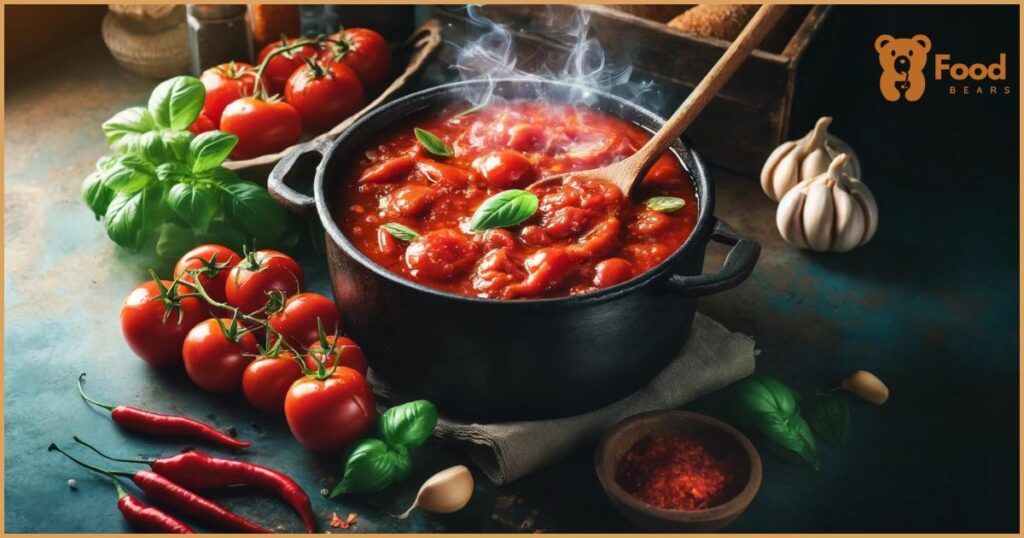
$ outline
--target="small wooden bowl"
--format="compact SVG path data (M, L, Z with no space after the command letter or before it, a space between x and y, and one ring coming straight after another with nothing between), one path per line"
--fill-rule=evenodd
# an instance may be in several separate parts
M762 476L761 460L753 444L736 429L716 419L696 413L679 411L659 411L633 416L612 427L600 443L595 458L597 476L605 492L619 511L634 524L643 529L655 532L713 532L725 527L747 509L760 487ZM616 466L628 450L645 437L658 434L697 439L711 450L732 460L742 472L737 481L735 494L728 501L704 510L694 511L669 510L645 503L624 490L615 479Z

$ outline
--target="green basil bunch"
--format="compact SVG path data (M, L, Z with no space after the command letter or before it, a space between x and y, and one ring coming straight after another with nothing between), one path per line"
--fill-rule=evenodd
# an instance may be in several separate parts
M233 134L215 131L194 135L187 129L201 112L206 90L195 77L179 76L163 82L154 89L146 107L133 107L120 112L101 126L108 144L117 154L101 158L94 172L83 183L83 199L103 225L110 239L121 246L136 251L150 248L160 257L177 257L198 243L217 243L237 249L247 244L287 246L297 240L297 234L289 234L289 216L260 185L243 180L222 165L239 140Z
M412 466L409 450L420 446L428 439L436 426L438 417L436 407L428 400L417 400L388 409L379 419L378 430L379 438L367 438L356 443L347 453L343 478L327 495L332 498L345 493L368 493L382 490L394 482L403 479L410 473Z

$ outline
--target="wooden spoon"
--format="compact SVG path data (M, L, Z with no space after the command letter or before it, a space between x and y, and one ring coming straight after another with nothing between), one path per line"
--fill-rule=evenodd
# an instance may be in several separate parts
M569 176L590 179L599 179L612 182L627 196L658 158L676 141L771 29L785 11L787 6L779 5L762 5L741 33L703 79L669 119L647 143L630 157L602 168L566 173L540 180L527 187L531 190L555 183L560 183Z

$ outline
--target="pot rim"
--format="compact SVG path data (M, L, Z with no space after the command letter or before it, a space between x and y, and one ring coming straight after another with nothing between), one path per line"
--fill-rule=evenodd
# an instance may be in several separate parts
M324 161L315 174L313 187L317 213L326 233L342 251L376 274L392 282L441 299L458 301L479 305L500 305L504 308L544 308L588 305L608 301L627 294L664 276L680 258L707 241L713 228L714 189L703 160L686 137L681 137L669 149L689 173L696 188L698 203L698 213L696 225L690 235L677 250L656 266L629 280L611 287L582 294L559 297L509 300L475 297L446 292L405 278L382 267L356 248L340 229L334 219L325 196L325 185L328 165L338 148L375 118L411 101L444 97L463 87L481 84L493 85L526 83L561 87L565 89L584 91L628 108L660 125L666 121L663 117L639 105L607 92L572 83L523 77L512 77L481 80L459 81L438 85L400 97L381 106L362 117L337 137L321 157ZM688 167L676 145L682 146L691 157L694 166Z

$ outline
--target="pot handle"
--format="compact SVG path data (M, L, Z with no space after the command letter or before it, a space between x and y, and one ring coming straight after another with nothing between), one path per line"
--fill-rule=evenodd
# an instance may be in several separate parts
M296 163L301 157L311 153L317 153L320 157L316 169L317 174L322 173L326 160L325 156L331 144L329 140L313 140L296 148L285 155L274 167L268 176L267 187L272 198L289 211L300 216L307 216L315 206L315 199L297 191L286 184L286 180L292 173Z
M721 268L709 274L690 276L672 274L666 282L669 288L678 293L689 296L701 296L716 293L730 289L742 283L752 272L759 257L761 247L758 243L739 234L723 221L715 219L714 227L709 239L723 244L732 246Z

